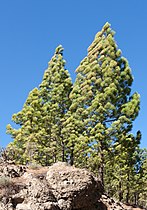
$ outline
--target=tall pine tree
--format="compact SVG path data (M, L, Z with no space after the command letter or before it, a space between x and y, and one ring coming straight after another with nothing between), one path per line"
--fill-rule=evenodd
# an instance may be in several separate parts
M64 120L65 122L65 115L70 105L69 94L72 87L72 83L68 72L65 68L65 62L63 58L63 50L62 46L58 46L56 50L54 55L49 63L48 68L44 73L43 80L38 89L36 88L32 91L30 93L26 101L22 110L16 114L13 115L12 120L21 127L17 129L12 128L10 124L7 127L7 132L11 135L14 140L7 148L9 155L13 155L14 159L18 162L25 163L34 161L38 162L43 165L47 165L58 160L66 161L66 147L62 133L63 125Z
M66 119L66 114L68 110L71 103L71 99L70 101L69 96L72 88L72 84L71 79L68 72L65 68L65 61L63 58L63 50L62 46L58 46L55 51L54 55L49 63L48 69L45 71L42 83L40 85L40 92L42 99L43 106L47 113L46 114L44 118L44 122L45 130L46 130L48 134L45 139L50 139L51 143L52 154L54 158L54 163L58 160L66 161L66 151L65 138L62 132L63 126L63 124Z
M69 118L67 121L66 127L70 129L69 138L70 145L72 145L74 156L75 164L79 164L86 161L86 163L91 169L95 169L97 172L101 181L103 182L105 158L106 154L111 153L110 146L116 143L120 144L125 144L125 136L131 131L133 122L138 114L140 101L138 93L131 94L131 87L133 80L132 74L127 60L123 57L120 48L119 50L114 39L114 33L110 27L110 23L106 23L100 32L97 33L94 40L88 49L88 53L87 55L80 64L76 71L77 73L77 77L70 96L72 103L70 109ZM73 129L69 126L72 122Z

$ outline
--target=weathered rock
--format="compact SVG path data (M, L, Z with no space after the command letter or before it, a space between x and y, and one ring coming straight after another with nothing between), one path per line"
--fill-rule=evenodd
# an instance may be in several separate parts
M84 169L80 169L70 166L65 163L57 163L52 166L48 168L38 171L34 171L34 172L30 170L24 173L21 177L17 178L11 178L16 181L12 184L10 189L4 191L2 192L6 192L1 196L0 205L0 210L124 210L123 206L111 198L103 194L103 188L100 182L93 175L93 174ZM10 170L1 170L3 174L9 171L12 177L11 167L6 167ZM15 171L19 170L18 166L11 165ZM10 177L10 174L6 175Z
M18 204L16 208L16 210L60 210L57 205L51 202L46 202L48 203L44 203L42 206L42 203L32 204L31 203L27 204Z
M106 206L106 209L113 210L125 210L125 209L122 203L120 202L118 202L112 198L108 196L103 194L100 199L99 202L100 206L101 204Z
M32 210L30 206L30 204L19 204L16 206L16 210Z
M24 166L19 165L21 166L19 166L12 164L1 163L0 166L0 176L4 176L11 177L11 178L18 177L22 176L25 172L26 171L26 167Z
M65 163L57 163L52 166L49 169L47 173L47 177L46 178L50 186L53 190L53 192L58 201L59 207L62 209L78 209L92 206L100 197L103 191L103 190L101 183L93 176L93 174L84 169L80 169L73 167L69 166Z

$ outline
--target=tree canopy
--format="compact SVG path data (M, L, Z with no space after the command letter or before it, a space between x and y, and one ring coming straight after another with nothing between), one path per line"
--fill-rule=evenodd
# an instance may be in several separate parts
M18 128L14 128L9 124L7 127L7 132L14 140L7 146L7 153L10 158L13 157L16 163L27 164L34 162L46 166L58 161L65 161L80 167L85 167L94 172L102 182L108 194L117 198L121 201L130 202L137 204L142 202L145 205L144 197L146 196L147 185L146 176L146 167L147 159L145 150L140 149L141 132L138 130L135 135L132 133L133 123L139 113L140 107L140 95L136 92L132 94L131 87L133 82L133 78L130 66L126 58L124 58L121 51L118 47L114 38L114 32L111 28L110 24L106 22L101 31L96 34L94 40L88 48L87 55L81 62L76 71L76 79L73 85L68 71L65 67L65 61L63 58L63 49L61 45L57 47L53 56L48 64L48 67L44 74L41 84L30 92L26 101L21 111L12 116L12 121L18 125ZM141 190L144 184L146 186L144 190Z

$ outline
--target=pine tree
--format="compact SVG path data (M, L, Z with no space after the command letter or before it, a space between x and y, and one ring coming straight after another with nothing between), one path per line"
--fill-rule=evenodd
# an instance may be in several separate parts
M38 148L39 144L40 137L39 132L41 131L42 123L42 115L41 117L42 111L42 107L41 100L39 97L39 90L36 88L30 92L22 110L16 114L13 114L12 119L12 121L19 125L19 128L15 129L12 128L10 124L8 125L7 126L7 133L11 135L14 140L14 141L9 144L7 148L7 152L10 157L12 156L15 161L19 163L25 164L34 160L39 157L38 151L39 147ZM37 152L37 156L36 158L36 154Z
M105 190L110 196L114 196L123 201L136 203L143 202L146 195L147 184L146 179L146 160L139 150L141 135L139 130L136 135L131 134L133 123L139 113L140 105L140 98L138 93L131 94L131 86L133 81L133 77L127 60L123 56L114 39L114 33L111 28L109 23L106 23L100 32L97 33L94 40L88 49L88 54L81 62L79 66L76 70L77 74L76 80L73 86L68 72L65 68L65 62L63 58L63 50L62 46L57 47L54 55L48 64L48 67L44 74L43 79L39 87L30 92L28 97L21 111L13 115L12 119L19 127L15 129L10 125L7 126L7 131L12 137L14 141L8 145L7 150L9 157L13 157L19 163L37 162L43 165L49 165L54 162L59 161L69 161L71 165L76 165L80 167L86 167L94 172L105 186ZM141 192L144 184L145 190Z
M133 134L128 134L120 140L122 141L122 144L121 144L117 142L113 145L113 153L107 157L105 167L105 188L107 192L110 196L113 196L121 201L122 201L127 203L132 202L132 198L133 186L136 186L134 177L136 176L137 171L136 167L138 163L138 152L141 135L140 131L138 131L136 137L133 136Z
M62 134L63 124L66 118L66 114L68 110L71 103L69 96L70 93L72 88L72 84L71 79L68 72L65 68L65 61L63 58L63 50L62 46L58 46L55 51L54 55L49 63L48 69L45 71L42 83L40 85L40 92L42 99L43 106L47 113L46 114L43 120L44 120L45 130L46 130L48 135L45 138L50 139L51 143L52 154L54 158L54 163L58 160L66 161L66 148L64 135Z
M145 209L147 206L147 149L138 149L137 153L138 159L138 161L136 165L136 173L133 180L135 182L132 184L133 188L132 195L134 199L133 200L135 205L139 206L143 206Z
M119 50L114 39L114 33L110 27L110 24L106 23L100 32L96 35L94 40L88 49L88 54L80 64L76 71L77 73L77 78L70 96L72 103L70 110L70 119L68 119L67 128L72 122L73 128L70 133L69 140L73 146L75 163L79 164L79 158L77 157L83 158L83 162L86 160L88 166L97 169L100 179L103 183L104 172L105 155L111 153L110 148L111 145L117 142L121 145L122 135L125 135L131 131L133 122L137 116L139 111L139 105L140 101L138 93L131 94L131 87L133 79L129 65L127 60L123 57L120 48ZM81 156L77 151L77 147L81 154Z
M65 62L63 59L63 49L60 45L56 50L54 55L49 63L48 68L44 73L43 80L38 89L36 88L32 91L30 93L24 105L23 109L12 117L13 122L19 125L19 129L13 129L10 124L7 127L7 133L11 135L14 141L8 145L7 149L9 156L13 156L16 161L20 163L25 163L34 161L39 163L43 165L47 165L58 160L66 161L66 149L63 136L61 132L63 128L63 124L65 115L68 109L70 104L69 95L72 87L72 83L68 72L65 68Z
M140 195L139 199L139 203L140 205L145 207L146 209L147 207L147 150L146 153L146 157L143 163L143 167L142 165L143 170L143 174L141 178L142 178L142 186L141 184L140 189L139 193L140 191L139 197Z

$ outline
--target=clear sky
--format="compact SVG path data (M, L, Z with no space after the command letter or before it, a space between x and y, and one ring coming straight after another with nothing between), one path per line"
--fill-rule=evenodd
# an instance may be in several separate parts
M134 80L132 92L138 91L141 96L141 110L139 115L134 124L133 133L140 129L142 132L142 140L141 147L147 147L147 129L146 125L147 113L146 109L147 105L147 0L125 0L121 1L115 0L32 0L0 0L0 88L1 92L0 97L0 145L5 146L12 140L9 135L5 134L7 124L11 123L12 114L21 110L29 92L41 82L44 71L47 67L48 62L52 56L56 47L60 44L65 48L64 57L67 62L66 67L69 71L74 82L75 79L75 70L86 53L88 47L93 40L96 33L101 29L104 24L108 21L116 32L115 39L124 56L128 59L130 65L134 76Z

